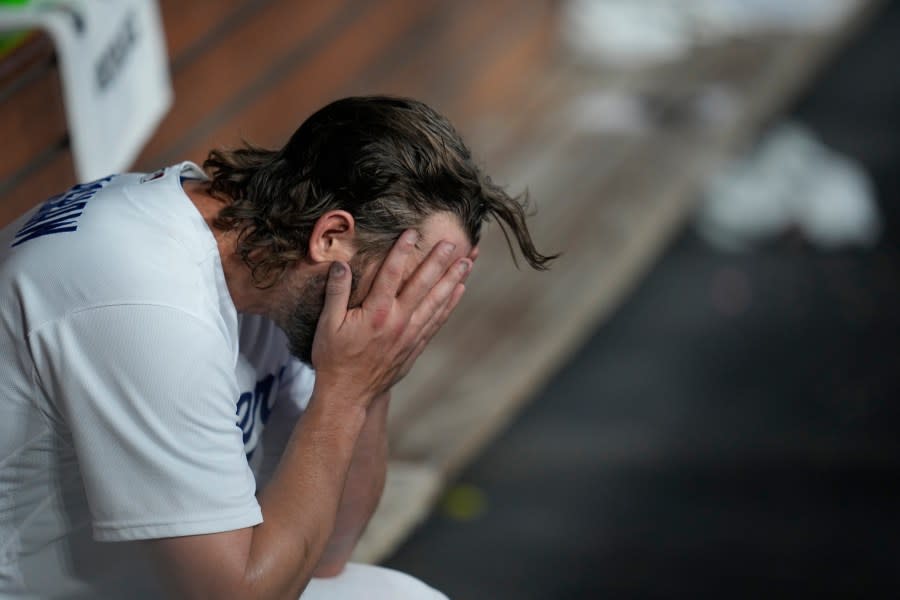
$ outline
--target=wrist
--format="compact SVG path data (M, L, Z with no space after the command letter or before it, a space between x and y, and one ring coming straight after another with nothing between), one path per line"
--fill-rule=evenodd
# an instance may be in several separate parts
M361 431L366 420L367 408L372 398L324 383L317 379L306 412L311 417L315 417L325 428L346 430L356 435Z
M313 393L313 397L320 396L329 404L337 407L350 409L350 407L359 406L365 409L369 407L375 399L381 395L377 390L370 386L357 381L350 377L316 371Z

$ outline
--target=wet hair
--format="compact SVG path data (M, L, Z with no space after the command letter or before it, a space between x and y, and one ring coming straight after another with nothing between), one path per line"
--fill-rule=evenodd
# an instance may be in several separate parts
M432 213L449 212L457 218L473 245L479 242L483 222L490 217L500 225L515 260L510 233L515 239L522 255L533 268L544 270L556 256L542 255L535 247L526 224L527 194L512 198L475 165L471 153L447 119L422 102L404 98L373 96L343 98L327 105L305 120L280 150L270 150L247 144L237 149L211 151L203 166L211 178L210 193L225 203L213 224L221 230L238 232L236 252L251 269L256 286L273 286L287 267L305 256L314 225L325 212L337 209L348 211L355 219L359 258L384 255L406 228L418 228Z

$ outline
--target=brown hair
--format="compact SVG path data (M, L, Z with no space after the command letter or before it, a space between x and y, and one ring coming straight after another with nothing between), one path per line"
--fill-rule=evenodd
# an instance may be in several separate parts
M355 219L361 259L386 252L403 230L419 226L427 215L445 211L456 215L473 245L479 242L482 222L490 217L500 225L512 253L511 231L525 260L534 268L544 270L555 257L537 252L526 225L527 194L512 198L474 164L470 152L447 119L426 105L411 99L374 96L345 98L329 104L306 119L281 150L268 150L247 144L235 150L212 150L203 165L211 176L210 193L226 202L213 224L222 230L238 230L237 253L252 270L255 282L261 287L274 284L286 267L305 255L312 229L320 216L331 209L347 210Z

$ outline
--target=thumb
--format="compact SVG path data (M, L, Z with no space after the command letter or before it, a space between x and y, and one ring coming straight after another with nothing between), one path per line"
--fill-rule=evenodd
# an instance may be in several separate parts
M325 327L332 332L338 330L346 317L351 289L351 279L348 266L344 262L336 261L331 264L325 289L324 305L319 320L319 327Z

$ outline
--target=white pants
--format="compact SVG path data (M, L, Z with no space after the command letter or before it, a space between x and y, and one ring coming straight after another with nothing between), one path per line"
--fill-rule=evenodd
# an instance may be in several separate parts
M348 563L340 575L332 578L312 578L299 600L448 600L446 596L417 579L401 572L376 566L353 563Z

